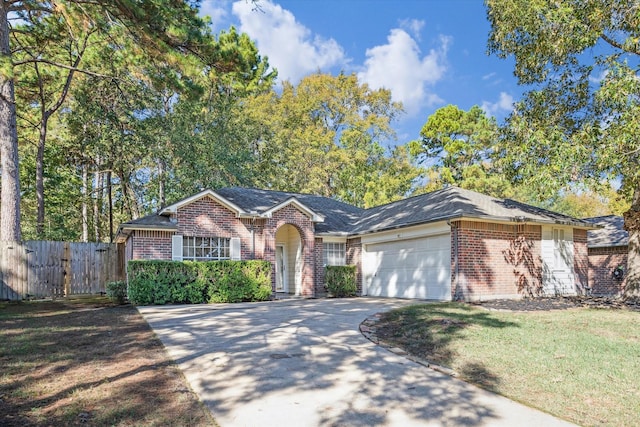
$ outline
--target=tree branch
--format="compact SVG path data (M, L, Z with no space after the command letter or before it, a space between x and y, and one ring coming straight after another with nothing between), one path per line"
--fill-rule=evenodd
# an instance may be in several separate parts
M27 11L34 11L45 12L50 14L54 13L52 9L44 6L27 6L23 5L17 6L14 5L22 0L13 0L9 1L9 5L8 12Z
M625 52L630 53L637 55L640 55L640 51L638 50L631 50L627 48L622 44L603 33L602 35L601 33L601 38L606 42L612 46Z
M14 62L13 65L16 66L25 65L31 63L45 63L45 64L65 69L95 77L104 78L115 79L119 79L116 77L107 75L99 73L68 65L40 58L34 58L32 59L25 60Z

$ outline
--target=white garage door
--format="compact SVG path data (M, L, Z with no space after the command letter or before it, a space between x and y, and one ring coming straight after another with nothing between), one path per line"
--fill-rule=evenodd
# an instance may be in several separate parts
M451 267L450 234L436 236L366 245L363 255L363 276L366 294L372 296L444 300L451 300Z

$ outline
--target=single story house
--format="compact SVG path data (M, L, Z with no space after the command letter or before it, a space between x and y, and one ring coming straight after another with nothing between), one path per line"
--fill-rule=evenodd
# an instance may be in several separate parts
M624 219L620 216L611 215L584 219L586 221L602 228L588 231L589 280L591 294L597 296L612 296L622 294L626 281L626 270L628 254L628 245L629 237L628 233L624 228Z
M272 285L275 297L281 293L313 297L324 295L324 265L357 265L358 289L360 295L441 300L477 300L542 295L569 295L584 292L588 287L587 231L596 227L590 223L511 200L498 199L454 186L369 209L363 209L322 196L237 187L203 191L163 208L158 213L124 223L119 228L117 240L125 245L126 260L139 259L189 260L252 259L268 260L273 264Z

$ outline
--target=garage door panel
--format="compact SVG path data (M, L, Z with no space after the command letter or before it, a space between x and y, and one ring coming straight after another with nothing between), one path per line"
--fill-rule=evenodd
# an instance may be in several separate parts
M437 236L396 242L382 243L367 246L363 263L368 295L408 298L435 299L451 300L450 267L450 235Z

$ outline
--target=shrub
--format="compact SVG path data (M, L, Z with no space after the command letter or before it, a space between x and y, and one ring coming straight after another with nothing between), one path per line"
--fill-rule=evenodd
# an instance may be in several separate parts
M132 303L139 305L176 303L199 303L208 302L212 303L268 300L271 296L271 264L266 261L208 261L204 262L184 261L151 261L137 260L128 262L129 286L129 298Z
M352 265L347 266L327 266L325 269L325 283L330 294L334 297L351 297L357 295L357 284L356 267Z
M127 283L124 281L114 281L106 284L106 293L109 298L113 301L123 305L126 301L127 295Z

